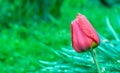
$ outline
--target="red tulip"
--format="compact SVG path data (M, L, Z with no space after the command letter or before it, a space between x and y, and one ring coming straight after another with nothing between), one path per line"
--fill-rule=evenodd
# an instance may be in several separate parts
M77 52L81 52L91 48L93 48L97 47L100 42L100 41L99 37L97 33L92 26L85 16L81 14L78 14L75 20L73 20L71 24L72 38L72 46Z

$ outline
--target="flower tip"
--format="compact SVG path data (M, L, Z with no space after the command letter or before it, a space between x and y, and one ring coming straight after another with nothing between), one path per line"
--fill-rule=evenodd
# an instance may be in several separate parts
M79 13L78 12L77 17L81 16L83 15Z
M78 19L84 19L84 15L83 15L80 13L78 13L76 17Z

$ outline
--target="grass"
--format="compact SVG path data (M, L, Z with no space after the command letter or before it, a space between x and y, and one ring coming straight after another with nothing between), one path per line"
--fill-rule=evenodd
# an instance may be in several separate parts
M86 72L92 72L96 71L93 61L89 52L80 53L76 53L72 48L71 45L71 41L70 24L77 14L79 12L85 15L90 21L99 34L100 34L101 42L100 46L96 49L97 55L97 59L99 62L103 73L116 72L120 72L119 68L120 68L119 54L120 52L119 48L120 48L119 44L120 42L116 40L119 39L120 34L119 31L119 27L115 27L120 25L119 24L119 19L120 8L119 6L115 6L111 8L107 8L100 3L99 1L77 0L72 1L68 0L64 1L61 8L61 15L59 19L54 18L51 14L48 16L50 20L46 21L47 20L41 20L40 15L34 12L33 13L34 4L29 6L28 4L29 9L22 9L19 5L22 6L21 1L18 0L18 11L19 13L17 13L15 9L17 6L13 4L12 6L8 1L3 2L5 1L0 2L0 4L2 8L0 20L0 51L0 73L29 73L27 72L36 73L53 73L57 72L59 73ZM107 18L109 19L110 25L112 29L108 26L108 22ZM21 13L25 10L26 12L23 16ZM10 8L6 5L10 4ZM35 20L33 16L37 16Z
M89 51L82 53L77 53L70 47L66 47L68 48L62 48L62 50L57 50L57 51L52 48L50 50L54 53L59 57L59 60L53 61L48 62L50 61L48 61L40 60L41 72L45 72L54 73L54 72L61 73L80 73L78 72L87 73L96 73L97 71L96 67L95 66L94 62L91 55ZM101 71L103 73L118 73L120 72L119 68L120 70L120 59L119 61L120 54L119 56L120 50L120 44L119 46L120 41L119 41L116 39L112 39L111 41L104 37L105 36L99 35L101 40L101 42L100 46L97 46L99 47L95 49L95 50L97 54L97 59L100 65ZM115 29L108 27L110 30L110 32L114 32L112 31ZM116 37L114 34L113 37ZM107 21L106 21L107 23L109 22ZM110 24L109 26L111 26Z

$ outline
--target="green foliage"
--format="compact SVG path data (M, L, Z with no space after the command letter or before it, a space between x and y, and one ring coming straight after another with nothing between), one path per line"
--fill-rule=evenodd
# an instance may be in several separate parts
M0 73L26 73L30 72L41 73L45 72L50 73L63 72L61 73L82 72L92 72L96 71L96 69L93 62L92 61L91 55L89 52L79 53L79 54L74 51L71 47L70 26L71 21L74 19L78 12L82 13L83 14L87 17L98 32L100 34L101 42L100 46L96 49L97 55L97 60L99 61L102 71L107 73L112 72L119 72L120 65L119 56L120 51L119 40L120 33L119 27L115 27L120 25L120 17L119 12L120 14L120 8L118 5L111 8L108 8L101 4L99 0L63 0L10 0L0 0Z
M50 50L53 52L54 52L55 55L59 57L59 60L53 61L52 62L40 60L39 63L40 61L41 71L44 72L50 72L55 73L53 72L62 73L96 73L97 71L95 64L90 53L90 51L89 51L82 53L77 53L70 47L66 47L68 48L62 48L62 50L57 50L57 51L51 48ZM97 46L99 47L95 49L97 54L97 61L99 62L101 70L102 73L119 73L120 71L120 62L119 57L120 59L120 53L119 55L120 51L120 44L119 46L120 41L118 37L118 40L116 39L109 40L103 36L99 34L101 41L100 46ZM110 29L110 32L113 32L114 29L113 29L110 24L109 25L111 28L107 27ZM113 37L116 37L114 34ZM108 21L107 22L108 24Z

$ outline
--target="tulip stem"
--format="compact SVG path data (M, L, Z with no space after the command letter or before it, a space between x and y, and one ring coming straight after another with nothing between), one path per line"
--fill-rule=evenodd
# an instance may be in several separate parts
M98 72L99 73L101 73L100 67L96 59L96 53L92 48L90 51L93 58L94 62L96 65Z

